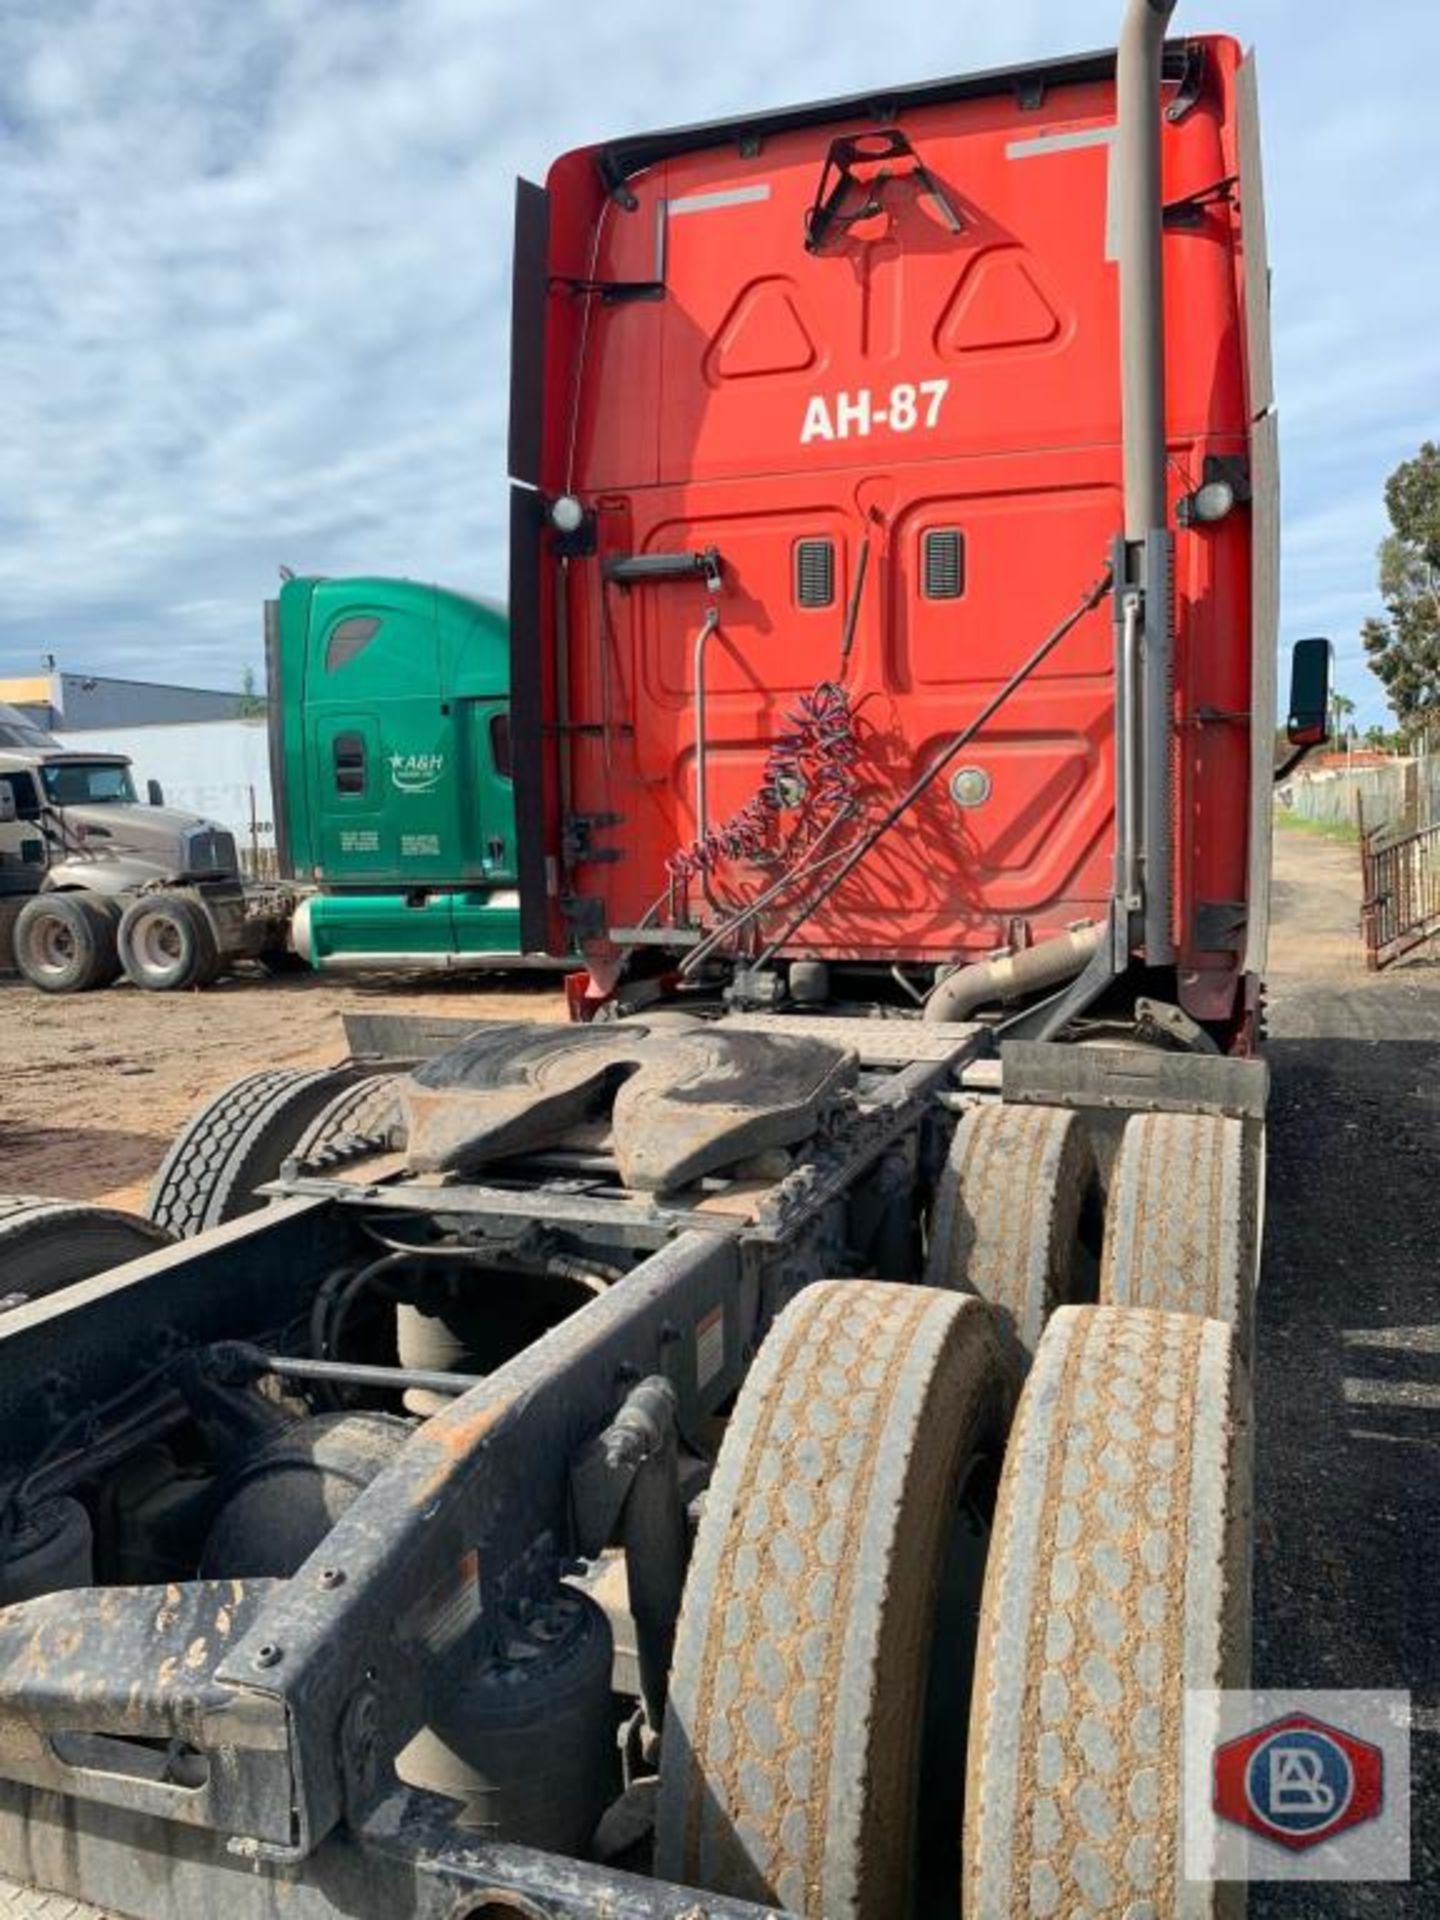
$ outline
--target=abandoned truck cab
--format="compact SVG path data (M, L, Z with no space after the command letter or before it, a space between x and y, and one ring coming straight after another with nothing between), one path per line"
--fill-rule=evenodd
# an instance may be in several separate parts
M522 944L582 954L569 1026L364 1019L335 1073L255 1073L197 1114L160 1169L148 1213L183 1243L25 1306L0 1321L0 1873L137 1920L190 1916L818 1916L1235 1911L1237 1889L1182 1878L1184 1703L1248 1673L1249 1372L1267 1091L1258 1045L1271 767L1276 481L1253 66L1224 38L1165 42L1169 0L1132 0L1116 52L615 142L567 156L520 197L512 419L514 714Z

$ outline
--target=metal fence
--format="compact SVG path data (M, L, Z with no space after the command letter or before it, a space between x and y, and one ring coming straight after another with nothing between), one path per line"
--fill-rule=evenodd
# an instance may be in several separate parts
M1378 826L1361 832L1361 853L1363 884L1362 918L1368 967L1374 972L1390 964L1440 932L1440 824L1413 828L1402 823Z
M1430 755L1366 765L1301 771L1276 790L1279 807L1300 820L1355 829L1359 839L1363 890L1361 916L1367 963L1372 971L1382 969L1440 933L1440 759Z
M1324 824L1365 828L1402 822L1414 829L1440 822L1440 759L1431 756L1421 759L1398 759L1375 765L1307 771L1303 769L1277 790L1278 805L1298 818Z

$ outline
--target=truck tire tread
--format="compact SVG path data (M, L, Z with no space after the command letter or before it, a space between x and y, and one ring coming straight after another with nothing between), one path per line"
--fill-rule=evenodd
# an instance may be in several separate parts
M404 1127L404 1110L395 1085L395 1072L371 1073L344 1090L325 1108L299 1138L293 1156L302 1166L317 1170L392 1145Z
M657 1871L668 1878L832 1919L898 1913L903 1907L935 1597L959 1475L973 1448L1000 1450L1013 1397L992 1316L972 1297L912 1286L845 1280L811 1284L779 1316L742 1388L707 1498L681 1611L665 1729L657 1817Z
M926 1284L977 1292L995 1308L1013 1355L1022 1368L1027 1367L1052 1311L1076 1298L1080 1274L1080 1220L1095 1174L1094 1156L1081 1114L1055 1107L987 1105L970 1109L958 1126L934 1196Z
M1190 1920L1232 1911L1234 1889L1185 1880L1181 1806L1186 1689L1243 1686L1248 1665L1249 1565L1248 1399L1244 1376L1229 1328L1194 1316L1102 1307L1061 1309L1043 1337L1012 1429L991 1543L972 1705L963 1856L967 1915L1152 1913Z
M254 1187L274 1177L304 1131L358 1069L263 1069L234 1082L202 1107L174 1141L152 1184L145 1208L146 1216L179 1238L191 1237L255 1209Z
M1101 1300L1109 1304L1196 1314L1221 1320L1235 1328L1242 1354L1250 1350L1259 1210L1255 1156L1246 1140L1243 1121L1211 1114L1158 1113L1135 1116L1126 1124L1111 1181L1101 1273Z

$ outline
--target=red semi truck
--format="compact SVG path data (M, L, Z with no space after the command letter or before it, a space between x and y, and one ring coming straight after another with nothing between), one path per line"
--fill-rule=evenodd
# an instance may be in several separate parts
M161 1167L148 1213L183 1242L0 1318L0 1827L8 1912L43 1912L49 1895L136 1917L732 1920L1234 1913L1184 1777L1214 1695L1248 1677L1250 1364L1266 1126L1260 1039L1274 696L1276 467L1253 67L1226 38L1164 39L1172 0L1130 0L1119 50L594 145L520 191L516 260L511 621L522 945L579 955L572 1026L362 1019L341 1070L255 1073L197 1115ZM1298 746L1324 730L1326 647L1301 643L1289 723Z
M730 999L764 1006L824 997L858 966L896 1003L966 1012L1086 973L1065 1013L1132 1019L1136 990L1228 1052L1251 1050L1265 950L1277 604L1277 455L1254 65L1231 39L1203 38L1167 47L1154 140L1121 147L1111 59L955 81L587 148L556 162L545 190L521 193L514 674L517 705L553 750L528 756L527 943L581 943L590 958L592 1003L624 981L679 974L699 994L727 960L744 966Z

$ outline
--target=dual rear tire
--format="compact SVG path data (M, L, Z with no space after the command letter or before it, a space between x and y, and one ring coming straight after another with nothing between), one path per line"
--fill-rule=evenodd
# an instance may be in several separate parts
M349 1160L404 1141L404 1113L392 1074L343 1067L331 1070L279 1069L254 1072L222 1090L198 1111L172 1145L153 1182L145 1207L150 1218L178 1238L192 1237L260 1209L266 1202L259 1189L278 1176L289 1162L321 1174ZM395 1307L398 1359L405 1366L442 1371L463 1364L470 1352L466 1341L441 1318L404 1303ZM413 1389L404 1395L407 1408L434 1412L439 1398Z
M1057 1107L1001 1105L974 1107L961 1120L937 1186L930 1224L926 1284L975 1292L991 1304L1015 1363L1026 1368L1050 1317L1062 1305L1093 1302L1199 1315L1231 1325L1243 1357L1251 1350L1264 1180L1263 1135L1239 1118L1207 1113L1158 1112L1136 1115L1125 1124L1111 1172L1098 1270L1087 1241L1087 1223L1098 1215L1098 1172L1082 1114Z
M931 1215L925 1288L837 1281L807 1287L780 1316L741 1392L706 1501L682 1610L662 1752L655 1863L664 1877L830 1919L962 1911L968 1917L1120 1913L1207 1916L1244 1911L1237 1889L1184 1879L1183 1739L1186 1691L1244 1686L1249 1660L1249 1351L1263 1156L1241 1122L1210 1115L1142 1115L1128 1122L1113 1167L1099 1275L1083 1241L1099 1184L1084 1121L1072 1111L1000 1106L972 1109L957 1130Z
M966 1916L1132 1912L1206 1915L1221 1912L1224 1889L1184 1882L1178 1826L1185 1689L1243 1684L1248 1621L1248 1447L1243 1376L1229 1328L1197 1317L1118 1308L1061 1308L1039 1341L992 1500L1014 1374L990 1313L974 1298L922 1288L839 1281L807 1287L780 1316L742 1390L707 1499L684 1597L662 1751L655 1862L662 1876L833 1920L955 1910L962 1881ZM968 1721L968 1761L935 1732ZM949 1661L957 1635L979 1651L972 1687L966 1661Z
M780 1316L742 1390L706 1501L680 1619L664 1740L657 1822L657 1869L664 1877L815 1915L900 1915L915 1850L921 1793L948 1801L958 1832L960 1778L931 1779L923 1735L932 1644L973 1642L983 1546L1014 1390L993 1318L973 1296L856 1280L811 1285Z
M222 969L222 958L211 921L200 899L178 890L142 894L122 910L118 901L99 894L60 891L38 895L24 905L15 923L14 945L17 968L30 983L46 993L58 995L86 992L111 985L123 974L140 990L156 992L178 991L210 985Z
M290 1156L319 1160L341 1147L359 1126L374 1125L391 1111L384 1076L366 1075L358 1066L333 1069L262 1069L229 1085L200 1108L174 1142L155 1176L145 1207L149 1218L175 1237L188 1238L256 1210L266 1203L258 1189L278 1176Z

